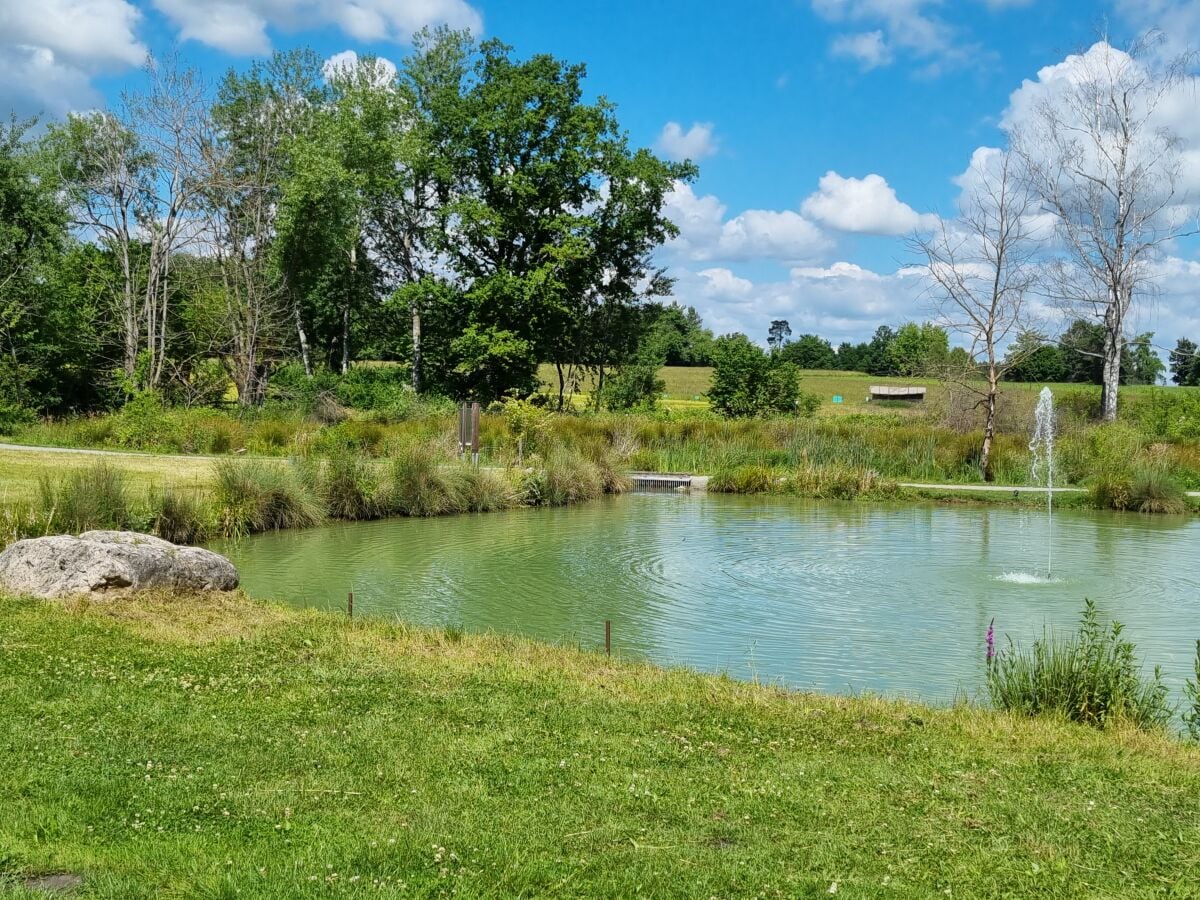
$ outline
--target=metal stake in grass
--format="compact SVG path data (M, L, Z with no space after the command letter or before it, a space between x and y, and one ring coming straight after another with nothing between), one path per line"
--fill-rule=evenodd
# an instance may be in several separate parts
M611 656L611 620L605 620L605 647L606 655Z
M352 591L348 593L347 608L348 618L353 618L354 595Z

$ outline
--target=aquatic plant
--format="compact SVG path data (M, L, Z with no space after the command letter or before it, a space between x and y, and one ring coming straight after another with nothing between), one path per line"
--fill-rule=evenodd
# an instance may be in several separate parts
M528 474L523 483L523 500L530 505L558 506L601 497L605 492L605 479L598 466L575 450L562 446L556 446L547 454L540 470L535 470Z
M476 512L487 512L510 508L518 505L520 499L517 492L503 474L494 470L463 465L452 471L450 476L455 484L453 493L458 499L463 511Z
M1134 656L1135 645L1121 637L1123 626L1114 620L1107 629L1101 626L1094 602L1088 599L1077 632L1067 637L1046 633L1027 650L1010 640L1006 651L994 654L987 665L986 680L991 700L998 709L1030 715L1056 715L1101 729L1115 721L1127 721L1143 729L1161 728L1171 719L1173 711L1167 701L1167 689L1157 668L1150 679L1143 676Z
M370 461L359 454L342 449L316 468L315 477L320 495L325 502L329 516L336 519L353 520L373 519L381 515L384 507L379 480Z

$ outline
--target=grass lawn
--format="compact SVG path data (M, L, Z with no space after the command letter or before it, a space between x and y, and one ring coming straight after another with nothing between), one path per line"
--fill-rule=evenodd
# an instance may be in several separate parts
M66 604L0 599L0 887L20 896L23 879L52 872L82 875L81 897L489 896L958 896L1197 896L1200 861L1200 751L1163 736L1022 720L966 707L935 709L897 702L812 696L645 666L512 638L423 630L262 605L237 596L215 600L161 598Z
M96 454L30 450L0 450L0 507L13 503L36 500L39 496L39 482L44 477L57 479L74 470L93 468L101 459L126 473L128 485L133 492L140 495L150 488L160 489L168 486L183 489L200 489L207 486L211 478L213 462L209 459L144 455L113 455L101 457Z

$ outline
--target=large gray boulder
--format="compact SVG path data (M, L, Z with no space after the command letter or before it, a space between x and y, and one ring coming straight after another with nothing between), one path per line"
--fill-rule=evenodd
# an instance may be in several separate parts
M227 591L238 587L238 572L228 559L210 551L194 547L179 546L158 538L133 532L107 531L90 531L77 536L57 536L20 540L0 554L0 590L13 595L48 598L87 595L95 597L111 597L154 588L187 591Z

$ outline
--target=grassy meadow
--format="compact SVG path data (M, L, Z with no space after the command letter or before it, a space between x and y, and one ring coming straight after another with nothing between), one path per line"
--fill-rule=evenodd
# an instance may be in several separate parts
M0 600L0 737L5 763L0 779L0 891L21 898L30 879L51 873L82 876L76 897L495 896L1035 896L1195 897L1200 848L1200 751L1161 734L1111 726L1107 731L959 706L938 709L882 699L816 696L605 658L602 654L506 637L420 629L261 604L236 595L218 598L147 597L98 603Z

